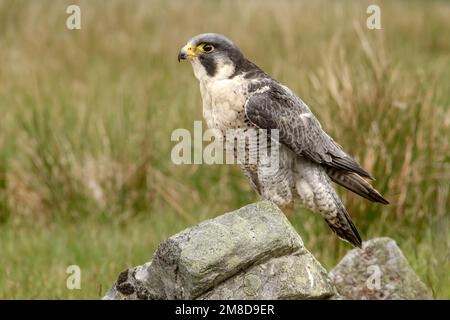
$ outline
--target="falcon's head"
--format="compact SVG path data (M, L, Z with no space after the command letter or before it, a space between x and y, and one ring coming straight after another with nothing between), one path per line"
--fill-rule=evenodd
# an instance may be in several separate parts
M244 71L248 71L250 64L244 57L240 51L229 39L222 35L213 33L204 33L196 36L189 40L187 44L181 49L178 55L178 61L185 60L189 60L192 64L195 76L201 81L204 81L229 78Z

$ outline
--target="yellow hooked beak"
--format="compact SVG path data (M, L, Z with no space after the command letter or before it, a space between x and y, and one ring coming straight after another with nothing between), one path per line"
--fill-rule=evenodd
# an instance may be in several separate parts
M193 46L189 43L183 47L179 52L178 57L178 62L182 61L180 60L185 60L189 58L193 58L198 56L197 55L195 52L196 47Z

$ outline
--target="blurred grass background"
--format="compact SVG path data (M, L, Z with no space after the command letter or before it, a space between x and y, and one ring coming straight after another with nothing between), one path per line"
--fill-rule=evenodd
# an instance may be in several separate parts
M258 199L237 167L222 165L172 165L170 133L177 128L193 129L193 121L203 119L198 84L188 64L178 64L175 56L190 37L203 32L220 32L231 38L250 59L302 97L321 121L324 128L378 179L374 184L393 204L387 207L370 203L347 192L340 193L364 240L381 235L394 238L422 279L437 298L450 298L449 267L450 141L450 3L445 1L165 1L0 1L0 298L100 298L123 270L147 261L160 241L194 223L240 207ZM290 218L311 251L329 270L351 247L338 239L317 215L299 209ZM73 264L80 265L82 272L81 290L67 290L66 285L66 267ZM81 6L81 30L66 30L67 6L75 3ZM366 8L374 2L381 7L382 30L368 30Z

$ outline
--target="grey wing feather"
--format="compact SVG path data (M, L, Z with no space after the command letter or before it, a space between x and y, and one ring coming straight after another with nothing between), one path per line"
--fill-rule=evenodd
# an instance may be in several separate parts
M245 104L245 112L248 119L256 126L263 129L278 129L280 142L284 144L297 154L302 156L322 165L359 174L359 175L373 180L373 177L365 170L350 156L327 134L322 130L321 125L306 105L286 88L274 82L270 86L268 90L255 91L247 100Z

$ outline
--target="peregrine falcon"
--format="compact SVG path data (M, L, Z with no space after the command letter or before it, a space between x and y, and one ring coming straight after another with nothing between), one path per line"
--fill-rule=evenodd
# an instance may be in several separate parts
M260 195L281 207L291 206L294 200L299 201L300 205L320 214L338 237L356 246L361 247L361 238L357 230L333 186L332 181L371 201L389 204L386 199L365 180L374 178L322 129L320 124L307 105L287 87L275 80L253 63L246 59L239 49L227 38L221 34L207 33L195 36L179 51L178 60L190 60L195 76L199 81L203 107L203 115L209 128L213 128L223 133L230 129L257 130L264 129L268 130L277 129L279 134L279 163L276 170L268 170L264 163L240 163L243 172Z

